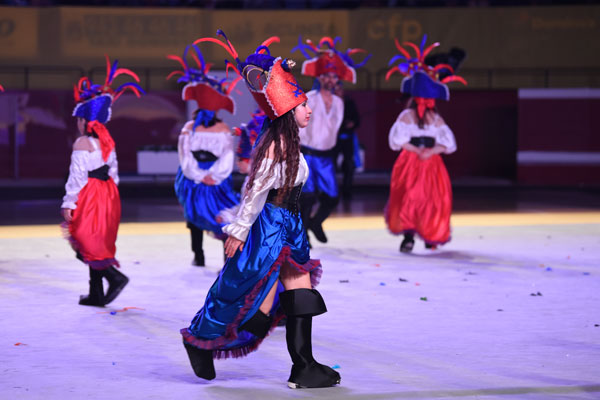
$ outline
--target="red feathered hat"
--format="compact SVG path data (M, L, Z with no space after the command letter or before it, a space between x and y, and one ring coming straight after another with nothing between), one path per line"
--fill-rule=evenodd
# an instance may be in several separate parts
M340 80L356 83L356 68L363 66L370 57L369 54L361 63L357 64L352 60L350 56L358 52L366 52L361 49L348 49L344 54L334 47L342 39L336 36L335 40L329 37L323 37L317 47L309 40L304 44L300 35L298 46L292 49L292 52L299 50L307 59L302 66L302 74L316 78L324 74L331 72L336 74ZM313 52L316 55L312 58L307 51Z
M235 111L235 103L231 97L220 92L208 84L199 82L194 82L186 85L182 91L182 97L184 101L194 100L198 103L198 108L212 111L216 111L223 109L228 111L233 114Z
M225 48L238 64L238 68L227 62L227 69L232 68L244 79L252 95L260 107L271 120L276 119L308 99L300 87L290 69L296 64L291 60L271 56L267 46L274 42L279 42L279 37L271 37L265 41L242 63L237 53L223 32L220 29L217 33L225 38L225 42L212 38L205 38L199 39L194 43L209 41L220 45Z
M236 84L241 78L227 83L225 78L220 80L208 74L211 65L205 62L202 54L196 45L194 44L186 47L182 57L174 55L168 55L167 58L177 61L181 64L183 70L176 70L167 76L168 79L175 75L181 75L177 82L188 82L182 90L182 99L186 101L193 100L197 101L198 108L210 111L226 110L233 114L235 111L235 104L230 94ZM194 51L191 54L199 68L192 68L187 61L187 55L191 47Z

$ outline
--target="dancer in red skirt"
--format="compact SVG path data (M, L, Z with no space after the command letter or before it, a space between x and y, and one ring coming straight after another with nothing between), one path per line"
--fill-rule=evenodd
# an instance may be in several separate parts
M433 67L425 65L425 57L440 43L435 43L425 49L426 36L418 47L412 43L403 43L415 49L416 57L411 57L406 49L396 41L396 45L401 54L391 58L390 65L400 59L405 60L388 71L386 79L394 72L398 71L406 76L402 82L401 91L411 96L406 108L401 112L389 133L389 143L392 150L401 151L394 165L391 178L390 196L385 211L385 217L388 228L393 234L405 234L399 250L406 253L413 251L415 233L425 241L425 247L432 249L450 240L450 217L452 209L452 191L449 177L440 154L450 154L456 150L456 142L452 132L437 111L435 104L436 99L449 100L449 92L445 82L458 81L466 84L463 78L451 74L439 80L441 72L454 74L453 68L447 64L439 64Z
M119 263L115 258L117 233L121 215L120 195L117 186L119 181L117 160L114 141L104 124L110 119L112 102L116 100L125 89L130 88L137 96L142 89L136 83L125 83L113 91L110 86L114 78L121 74L131 75L139 83L139 78L131 71L117 67L117 60L111 65L107 57L107 77L104 85L95 85L86 77L80 79L74 91L76 104L73 114L77 119L77 125L81 136L74 142L68 181L65 187L66 191L61 208L64 219L63 227L66 235L76 253L77 258L89 266L90 276L89 295L80 297L79 304L102 307L115 299L128 282L128 278L117 270ZM109 289L104 294L102 277L109 281Z

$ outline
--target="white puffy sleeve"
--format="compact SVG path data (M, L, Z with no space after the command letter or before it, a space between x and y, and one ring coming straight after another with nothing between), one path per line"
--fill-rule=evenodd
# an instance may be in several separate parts
M88 178L87 162L90 154L90 152L83 150L73 150L71 157L71 162L69 170L69 176L65 187L66 193L63 198L63 202L60 208L76 209L76 203L78 199L78 195L82 188L87 184Z
M233 223L235 221L240 209L240 205L239 203L234 206L229 208L227 208L220 211L219 211L218 215L221 219L222 223L229 224Z
M405 109L398 117L394 124L390 130L388 139L390 148L395 151L401 150L403 145L409 142L411 138L411 132L413 125L410 121L410 116Z
M118 167L118 163L116 155L117 154L113 152L109 158L108 162L109 168L108 174L113 180L116 185L120 184L119 183Z
M233 136L230 134L226 134L226 142L224 145L223 151L213 165L209 168L208 172L215 181L217 185L230 176L233 170L234 160L234 147Z
M192 180L196 183L200 183L208 173L208 170L204 170L198 167L198 163L194 157L191 148L190 139L191 133L183 133L187 130L184 128L178 139L178 153L180 166L185 177Z
M436 129L436 143L440 144L446 147L445 154L449 154L455 152L457 148L456 141L453 133L451 129L447 126L442 118L438 117L435 125Z
M279 178L281 168L275 168L272 175L267 180L267 176L273 162L272 159L264 158L256 174L254 182L252 187L243 198L239 211L234 222L223 227L222 230L228 235L245 242L251 227L264 207L270 189L272 189Z

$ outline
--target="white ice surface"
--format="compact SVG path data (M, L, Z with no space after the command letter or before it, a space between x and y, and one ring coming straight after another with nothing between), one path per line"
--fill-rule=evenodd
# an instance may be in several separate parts
M199 308L222 263L221 242L206 238L207 268L192 267L189 237L185 234L170 234L120 235L117 256L131 281L116 301L104 309L77 305L78 297L87 291L87 268L75 259L66 241L57 237L0 239L0 399L307 399L600 399L600 226L592 224L506 227L458 227L453 230L453 242L434 252L425 250L418 240L412 256L398 253L399 240L382 229L331 231L328 245L316 243L311 256L321 259L325 271L319 288L330 312L313 319L313 351L317 360L332 366L337 364L343 381L339 387L327 389L290 390L285 386L291 365L285 342L285 328L278 328L247 358L216 361L217 378L209 383L193 376L178 330L187 326ZM114 315L107 312L139 306Z

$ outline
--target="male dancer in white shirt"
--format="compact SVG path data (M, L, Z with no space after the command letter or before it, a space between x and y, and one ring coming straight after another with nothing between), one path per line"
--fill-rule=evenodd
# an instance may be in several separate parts
M356 68L364 65L371 55L365 57L361 63L357 64L352 60L351 55L364 51L360 49L347 49L344 53L334 48L341 38L324 37L319 41L318 45L308 40L304 44L300 36L298 44L291 52L298 50L308 59L302 64L302 74L315 78L315 89L306 93L309 107L313 110L311 119L307 127L300 129L301 150L309 166L310 174L304 186L300 200L302 220L307 230L311 230L319 241L325 243L327 239L322 227L322 223L330 214L338 203L338 190L335 173L334 157L337 134L343 120L344 112L344 101L332 92L339 80L356 83ZM319 202L316 212L312 215L313 206Z
M342 123L344 112L344 104L341 98L333 94L333 90L339 79L338 75L332 71L321 74L317 79L320 87L307 93L309 107L313 110L311 119L307 127L300 129L301 150L308 164L310 172L309 178L304 186L301 198L301 214L305 227L313 232L317 240L324 243L328 241L322 227L322 223L330 214L338 203L338 190L335 173L335 164L333 158L337 137L337 133ZM315 213L311 218L312 207L318 202L319 204Z

